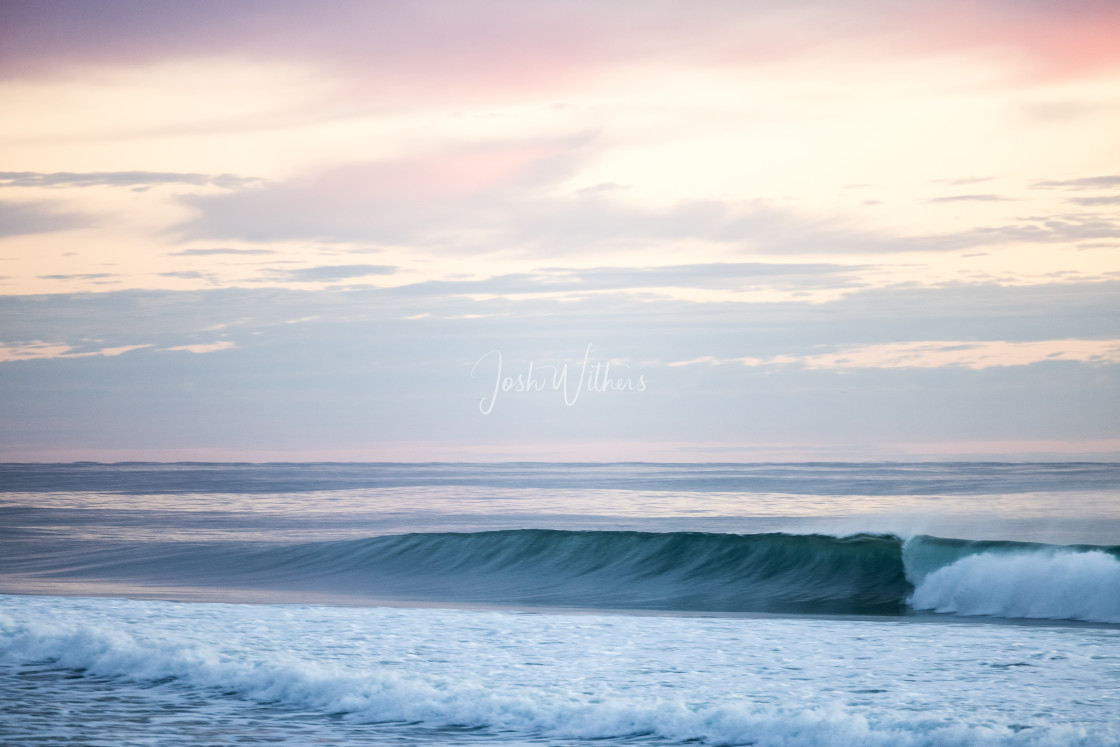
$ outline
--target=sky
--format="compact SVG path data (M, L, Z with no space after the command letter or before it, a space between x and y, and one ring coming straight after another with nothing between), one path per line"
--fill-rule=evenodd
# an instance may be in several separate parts
M793 1L559 0L260 1L7 0L0 9L0 461L455 461L1116 460L1120 455L1120 4L1102 0Z

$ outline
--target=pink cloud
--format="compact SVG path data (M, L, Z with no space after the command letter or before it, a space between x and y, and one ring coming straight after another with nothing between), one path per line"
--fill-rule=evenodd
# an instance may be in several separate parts
M363 164L339 168L313 178L315 189L322 189L335 195L350 194L361 200L434 200L460 198L487 192L493 189L533 181L533 172L543 163L561 156L566 149L555 143L518 143L514 142L460 150L374 164Z
M1120 63L1120 5L1084 0L1061 4L999 0L884 4L867 0L850 3L722 3L646 2L588 3L571 0L454 2L450 0L312 3L305 0L221 2L211 1L144 3L110 0L93 4L6 3L0 21L0 76L37 76L97 65L143 66L165 60L225 57L303 62L322 68L383 104L401 100L434 99L450 104L543 91L562 96L565 90L587 84L609 69L652 63L663 66L745 66L786 59L842 63L851 55L892 58L943 50L993 50L1010 58L1035 79L1085 74Z
M943 3L930 3L924 6L915 17L923 30L917 39L936 49L972 49L1002 52L1016 58L1022 67L1025 82L1038 83L1117 69L1120 65L1120 4L1090 0L1059 4L1010 0L990 0L983 2L956 1Z
M184 201L200 211L200 219L180 227L192 236L240 236L252 241L297 236L333 240L401 241L473 228L487 230L512 220L511 211L537 187L550 184L568 175L578 162L585 144L577 140L512 142L462 147L376 163L358 163L319 170L303 177L228 194L183 197Z

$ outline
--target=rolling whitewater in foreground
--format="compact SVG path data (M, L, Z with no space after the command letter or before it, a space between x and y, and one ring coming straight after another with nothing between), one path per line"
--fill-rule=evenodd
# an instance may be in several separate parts
M214 464L0 465L0 743L111 745L337 744L618 745L1120 745L1120 465L1112 464Z

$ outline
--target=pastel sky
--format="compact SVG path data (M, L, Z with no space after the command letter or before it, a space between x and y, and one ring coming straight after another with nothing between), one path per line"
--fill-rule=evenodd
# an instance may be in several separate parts
M723 1L444 0L402 2L18 0L0 7L0 460L488 460L1119 459L1120 446L1120 5L1111 0Z

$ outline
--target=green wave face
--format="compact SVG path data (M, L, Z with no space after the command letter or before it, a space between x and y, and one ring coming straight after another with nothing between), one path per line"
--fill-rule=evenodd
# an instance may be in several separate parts
M143 552L107 550L39 570L54 577L110 579L167 585L189 581L192 586L326 591L365 599L684 611L891 614L904 613L910 588L902 561L902 541L890 535L859 535L841 538L820 535L671 533L526 529L470 533L423 533L261 548L242 544L147 547Z

